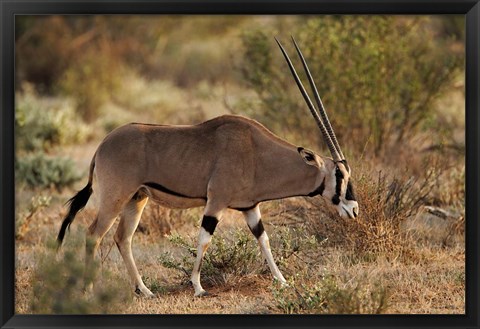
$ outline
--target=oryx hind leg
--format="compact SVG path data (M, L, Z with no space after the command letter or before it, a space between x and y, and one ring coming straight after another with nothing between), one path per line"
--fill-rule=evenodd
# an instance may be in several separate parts
M117 217L129 199L127 195L125 200L117 196L110 198L101 198L99 207L98 214L95 220L90 226L87 231L86 244L85 269L85 284L87 290L92 290L95 270L93 267L93 262L98 248L103 238L113 225Z
M261 219L261 215L258 204L256 207L247 211L243 211L244 216L248 226L250 230L257 240L262 254L267 261L269 267L274 278L282 283L286 283L285 279L278 268L274 260L272 255L268 236L263 226Z
M201 296L205 296L209 294L204 290L200 282L200 273L202 261L206 251L211 241L212 236L218 223L221 219L222 211L225 207L216 207L211 204L207 203L202 220L201 226L198 237L197 248L197 253L192 272L191 279L192 284L194 288L196 297Z
M142 191L138 191L127 204L120 215L120 222L115 234L114 239L123 259L137 294L142 294L147 297L153 297L154 295L144 284L136 266L133 256L131 246L133 236L138 225L143 211L148 199L148 198Z

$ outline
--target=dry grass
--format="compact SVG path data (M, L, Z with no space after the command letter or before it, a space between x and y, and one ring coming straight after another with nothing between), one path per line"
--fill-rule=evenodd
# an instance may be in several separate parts
M377 309L383 313L411 314L444 313L462 314L465 310L465 257L462 233L454 232L455 239L446 245L441 243L442 237L449 234L450 226L437 227L435 232L429 231L430 222L418 219L394 236L403 236L400 249L391 247L392 240L372 242L379 229L374 226L369 234L354 231L363 227L361 223L345 223L335 217L321 226L312 226L312 216L302 223L301 218L310 213L312 205L305 205L303 198L268 203L263 206L266 229L270 236L275 257L281 269L297 292L279 290L258 253L253 262L252 272L239 275L226 275L223 281L216 280L214 284L204 275L205 286L213 296L206 298L193 298L193 287L185 283L185 275L178 271L162 266L159 258L162 253L175 250L174 245L161 235L162 230L151 226L166 217L191 219L171 223L173 230L194 243L199 222L192 219L199 215L199 210L177 212L159 212L153 207L143 220L146 232L137 232L134 239L134 253L137 264L147 285L154 291L158 298L148 299L132 297L108 312L115 313L154 314L211 313L223 314L230 313L285 313L286 309L281 302L287 298L292 303L301 305L293 311L303 313L324 313L329 311L375 313ZM48 250L45 242L55 236L64 210L56 201L53 205L34 214L28 232L17 242L16 291L16 311L22 314L35 312L32 308L33 289L38 268L39 257ZM131 293L132 288L128 284L126 270L112 239L115 226L104 240L100 249L100 266L103 272L114 278L118 289ZM75 250L83 256L83 247L78 242L95 211L90 207L79 215L66 240L65 250ZM239 215L232 211L220 225L213 241L226 239L232 248L234 244L230 237L236 232L249 233ZM330 308L325 309L322 303L305 304L305 297L314 296L315 287L335 297ZM357 296L362 303L334 304L342 296ZM425 234L435 234L440 238L430 241ZM331 278L332 284L322 284L326 277ZM355 243L354 238L360 234L361 243ZM399 250L410 249L410 254L402 254ZM312 241L312 229L319 229ZM179 262L182 256L177 252ZM252 236L252 246L256 247Z

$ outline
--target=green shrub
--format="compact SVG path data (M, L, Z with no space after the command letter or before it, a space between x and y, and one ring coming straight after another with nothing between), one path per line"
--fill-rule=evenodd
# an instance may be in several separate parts
M96 284L92 293L84 293L84 261L78 257L78 252L73 250L65 250L60 258L55 250L57 244L52 241L46 252L42 253L38 256L33 279L33 297L31 305L32 313L39 314L103 314L121 312L121 306L131 298L126 292L131 290L119 287L118 279L113 277L108 272L103 273L101 278L95 279L103 282ZM97 277L97 273L89 273L87 280ZM80 244L77 240L75 248L80 248ZM94 268L98 270L98 265Z
M54 99L46 97L39 97L30 85L24 85L24 92L16 94L15 125L15 135L17 152L30 151L48 151L54 146L85 142L91 134L91 128L85 124L76 116L74 108L69 100L58 98Z
M448 49L449 39L434 35L429 18L422 17L400 18L392 16L323 16L299 21L291 33L295 36L307 60L333 125L340 140L347 141L357 150L363 150L367 143L377 155L390 147L399 146L422 128L422 124L433 115L434 105L433 100L454 84L454 75L463 70L463 54ZM306 131L311 131L318 138L319 134L303 100L272 37L272 31L263 29L243 33L244 58L242 69L245 79L256 92L262 104L251 109L258 119L274 129L287 126L298 136L304 137ZM303 73L290 39L281 38L299 71Z
M257 242L251 233L245 228L239 228L228 233L228 239L220 234L213 236L211 244L204 257L201 269L201 280L209 285L224 284L232 278L237 279L247 275L272 275L261 253ZM315 264L318 259L318 252L322 244L310 233L303 227L297 227L293 229L289 227L276 226L265 230L269 232L270 241L273 257L278 267L285 275L292 275L305 267ZM167 237L177 250L176 252L164 252L159 259L163 266L177 271L186 283L190 278L196 256L196 239L186 238L174 233Z
M78 62L67 68L59 81L59 87L63 94L74 99L76 104L77 112L85 121L92 122L99 115L101 107L111 99L111 95L118 91L121 86L121 78L123 74L124 67L120 59L113 53L108 45L104 45L99 49L92 49L84 53L78 60Z
M76 171L74 162L70 158L54 157L48 156L42 153L36 153L26 156L17 158L15 165L15 177L17 182L21 183L33 188L49 188L53 187L59 190L65 187L69 187L83 177Z
M261 271L263 263L257 243L247 230L238 230L233 235L231 241L219 236L213 236L211 244L203 260L201 269L202 277L202 281L210 285L227 283L229 276L239 277L243 275L257 273ZM175 233L168 236L168 240L176 247L179 248L180 255L174 255L170 252L165 252L159 257L161 264L167 268L177 270L181 275L182 281L189 281L196 255L196 241L192 239L187 239Z

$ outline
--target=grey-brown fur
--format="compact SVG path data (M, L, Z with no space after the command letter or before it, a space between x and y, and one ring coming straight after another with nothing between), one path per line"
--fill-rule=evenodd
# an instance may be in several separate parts
M263 229L259 204L263 201L298 196L321 196L337 209L340 216L354 218L358 213L358 204L354 197L350 180L350 168L346 163L309 73L309 78L322 114L318 115L317 111L307 95L283 47L277 41L331 152L333 159L319 156L313 152L289 143L278 137L256 121L241 116L225 115L196 125L182 126L167 126L134 123L123 126L110 133L99 146L91 162L88 184L84 189L71 199L70 209L62 224L58 238L61 245L66 228L70 225L78 211L84 207L93 190L98 194L99 204L97 217L89 227L86 252L86 271L91 271L92 261L101 240L120 215L120 222L114 237L133 283L134 290L146 296L153 296L152 292L144 285L134 261L131 249L132 237L138 225L143 210L149 198L169 208L187 208L204 206L204 220L198 236L197 254L191 277L196 297L207 294L200 284L200 267L216 225L221 219L223 211L228 208L240 210L243 214L248 226L257 239L262 253L266 260L274 277L282 283L287 282L273 260L267 233ZM303 66L308 70L302 55ZM92 181L95 175L97 184Z
M212 197L225 208L245 208L250 207L261 201L288 197L294 195L306 195L315 190L317 170L307 165L299 155L297 147L278 138L257 122L240 116L225 115L197 125L189 126L159 126L139 124L131 124L118 128L106 137L99 147L95 158L96 166L96 174L99 180L107 181L119 198L128 199L141 188L148 190L147 194L158 201L174 208L186 208L203 205ZM168 194L144 185L147 182L154 182L176 193ZM176 195L188 196L183 198Z
M173 126L130 124L120 127L109 134L99 146L92 161L89 179L91 185L94 175L93 189L99 196L99 213L89 230L89 237L93 242L87 250L88 265L100 241L119 215L121 220L115 239L124 258L135 285L146 295L151 295L141 280L131 255L131 239L140 218L142 210L149 198L163 205L173 208L185 208L206 206L205 215L220 219L218 214L226 208L245 209L245 213L254 213L261 201L311 194L322 184L326 186L322 189L335 191L335 177L328 178L335 165L331 159L321 157L311 152L280 139L256 121L240 116L225 115L197 125L185 126ZM145 185L148 182L157 184L174 193L167 193ZM195 290L198 295L204 292L200 287Z

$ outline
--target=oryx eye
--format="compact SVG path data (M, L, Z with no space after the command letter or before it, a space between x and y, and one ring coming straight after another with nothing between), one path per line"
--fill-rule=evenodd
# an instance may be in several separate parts
M307 161L312 161L314 160L314 156L311 154L307 154L306 153L305 158Z
M338 166L336 168L335 175L337 178L342 179L344 178L344 176L342 172Z

